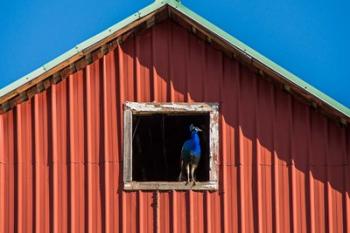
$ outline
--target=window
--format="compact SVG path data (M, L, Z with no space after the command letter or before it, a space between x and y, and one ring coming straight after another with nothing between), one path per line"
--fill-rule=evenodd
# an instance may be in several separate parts
M175 189L184 190L188 189L199 190L216 190L218 187L217 177L218 171L218 152L219 148L218 139L218 104L214 103L148 103L126 102L124 107L124 189L129 190L170 190ZM201 149L201 156L196 173L196 179L197 181L195 185L191 182L187 184L186 181L178 181L181 168L181 150L183 143L191 137L190 129L191 123L202 130L199 134Z

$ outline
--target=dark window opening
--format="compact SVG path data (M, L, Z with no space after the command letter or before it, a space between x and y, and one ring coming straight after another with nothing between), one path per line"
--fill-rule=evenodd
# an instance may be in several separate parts
M190 123L204 130L199 134L202 152L201 157L196 173L196 177L198 181L209 181L209 155L210 151L209 144L209 129L210 118L209 113L165 113L133 114L132 119L132 181L177 181L180 170L180 161L181 149L184 142L189 139L191 135L189 129Z

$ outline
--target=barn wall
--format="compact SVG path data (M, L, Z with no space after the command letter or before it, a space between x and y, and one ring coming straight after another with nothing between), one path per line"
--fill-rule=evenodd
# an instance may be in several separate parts
M350 232L350 207L349 130L343 128L260 77L236 61L227 57L173 22L167 21L125 41L122 45L102 58L47 90L0 116L0 232L249 232ZM124 192L122 186L122 145L123 101L192 102L220 102L220 187L218 192L171 191L167 192Z

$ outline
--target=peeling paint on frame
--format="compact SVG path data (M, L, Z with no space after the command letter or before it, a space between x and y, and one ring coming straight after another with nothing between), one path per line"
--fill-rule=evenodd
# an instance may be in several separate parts
M136 190L211 190L213 191L218 190L218 177L219 141L219 103L171 103L125 102L124 107L124 146L123 173L124 189L129 191ZM157 113L155 112L170 113L209 113L210 117L210 130L209 135L210 143L209 166L209 181L205 182L197 182L196 186L187 185L183 182L156 182L152 181L146 182L138 182L132 181L132 114L144 114Z

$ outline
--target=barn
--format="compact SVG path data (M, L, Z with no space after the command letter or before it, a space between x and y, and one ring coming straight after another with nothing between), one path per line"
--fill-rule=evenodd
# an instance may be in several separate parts
M176 0L157 0L150 5L81 44L29 74L0 90L0 232L154 232L159 233L170 232L350 232L350 172L349 165L350 149L349 124L350 110L201 17ZM202 155L197 171L197 184L179 180L181 143L189 136L188 126L191 122L202 128L201 139Z

